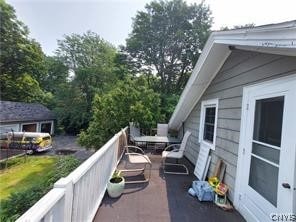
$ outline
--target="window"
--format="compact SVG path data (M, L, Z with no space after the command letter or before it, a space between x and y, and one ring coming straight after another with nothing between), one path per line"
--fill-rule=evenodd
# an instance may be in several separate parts
M208 146L209 148L214 149L215 149L216 134L217 120L218 100L219 99L215 99L211 100L203 101L201 105L200 125L199 136L199 142L204 144Z
M41 123L41 130L39 130L43 133L47 133L51 134L52 126L51 122L44 122L46 123Z
M22 131L25 132L37 132L37 123L31 123L27 124L22 124Z

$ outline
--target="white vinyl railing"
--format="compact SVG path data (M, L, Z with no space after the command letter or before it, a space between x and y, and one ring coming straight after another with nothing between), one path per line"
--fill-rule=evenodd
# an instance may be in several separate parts
M53 189L51 190L17 220L17 222L58 221L56 222L85 221L92 221L102 200L107 187L108 180L109 180L115 170L123 152L123 135L121 131L112 138L101 148L65 178L62 178L55 183ZM127 127L123 130L127 132Z

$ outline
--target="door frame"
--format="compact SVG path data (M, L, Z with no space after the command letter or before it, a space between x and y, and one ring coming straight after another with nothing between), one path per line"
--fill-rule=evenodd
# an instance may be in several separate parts
M244 176L244 161L243 163L244 157L244 149L246 142L246 135L247 131L246 128L247 120L248 104L250 95L249 95L251 91L257 90L260 88L266 88L275 87L279 84L287 83L291 81L296 81L296 74L294 74L289 76L277 78L272 80L269 80L248 86L243 87L242 110L241 119L240 134L238 154L237 167L236 179L235 184L234 201L234 205L237 210L249 221L253 221L256 217L251 211L247 212L242 212L243 204L242 202L244 190L244 184L242 183ZM293 181L295 185L296 178L296 169L295 171ZM294 194L294 204L293 208L295 209L296 202L295 193ZM296 102L293 106L293 109L296 110ZM295 156L294 161L295 165L295 163ZM296 147L296 141L295 144Z

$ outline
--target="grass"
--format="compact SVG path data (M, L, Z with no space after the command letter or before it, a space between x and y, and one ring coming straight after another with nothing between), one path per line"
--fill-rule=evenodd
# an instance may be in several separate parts
M9 168L0 170L0 201L6 199L11 193L16 191L20 191L36 184L41 183L54 168L56 163L58 159L57 157L45 156L28 156L25 162L25 157L19 157L13 160L13 164Z

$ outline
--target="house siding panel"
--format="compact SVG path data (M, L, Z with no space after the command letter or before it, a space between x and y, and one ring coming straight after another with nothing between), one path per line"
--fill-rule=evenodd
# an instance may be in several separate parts
M184 131L190 130L193 134L185 151L185 156L195 165L198 155L199 149L198 134L199 136L200 107L201 101L205 100L219 98L218 113L218 119L216 141L216 149L211 151L212 158L208 174L208 177L212 175L218 159L222 159L226 164L226 173L223 181L230 187L229 196L233 201L234 193L234 188L236 173L237 160L239 143L241 118L243 87L249 85L289 75L296 73L296 57L284 56L261 53L239 50L235 50L225 62L221 69L190 114L184 123Z

